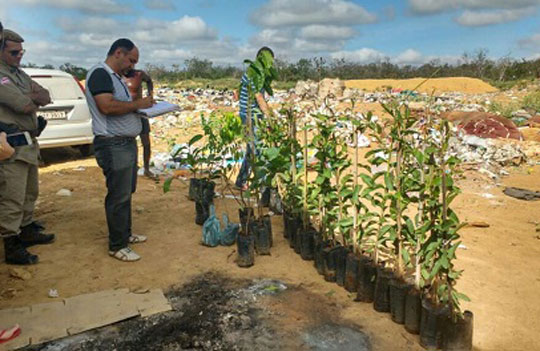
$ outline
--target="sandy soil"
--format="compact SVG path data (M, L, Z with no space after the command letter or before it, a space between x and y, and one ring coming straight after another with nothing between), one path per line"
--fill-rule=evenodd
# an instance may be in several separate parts
M325 282L316 272L312 262L304 261L290 249L282 236L282 222L280 217L272 217L275 238L271 256L257 256L255 266L249 269L238 268L234 261L236 246L209 248L200 245L201 227L194 223L195 212L194 203L187 200L187 186L181 182L174 182L170 193L162 194L161 185L145 178L139 178L138 189L133 201L134 232L148 235L149 241L134 248L143 257L140 262L126 264L112 259L107 254L107 233L103 203L106 192L103 175L92 157L83 159L71 149L57 149L43 152L48 164L40 169L41 191L36 215L46 223L48 230L57 234L57 241L53 245L30 248L40 256L40 264L28 268L33 278L23 281L11 277L0 246L0 309L51 301L48 297L49 289L54 288L64 297L114 288L168 288L182 284L205 272L217 272L231 278L270 278L284 280L288 285L309 291L311 295L299 294L286 303L273 303L276 310L288 310L287 317L280 322L281 328L293 331L315 312L324 317L328 311L364 331L370 336L374 350L419 350L418 337L408 334L402 327L391 322L389 315L375 312L371 305L353 302L353 296L335 284ZM473 300L463 306L475 313L474 350L540 350L537 339L540 328L540 303L537 298L540 285L540 233L536 232L540 203L520 201L506 196L502 193L505 185L540 190L540 166L511 169L511 176L501 179L501 187L475 172L467 172L460 182L463 192L454 202L455 209L463 220L488 222L489 228L466 227L461 232L464 248L458 250L457 266L465 270L457 288ZM466 78L450 79L438 87L442 90L479 93L493 89L483 82ZM237 220L237 208L234 200L216 200L217 213L227 212L232 220ZM72 197L60 197L55 194L63 187L72 190ZM399 86L392 82L371 81L371 90L380 85ZM185 141L189 136L187 131L172 131L173 135ZM374 109L381 113L379 104L366 104L362 109ZM167 146L157 144L154 151L165 151ZM368 81L346 83L359 84L366 89ZM400 86L406 89L413 88L417 83Z
M431 79L420 86L417 90L421 92L431 93L435 90L435 93L448 92L453 92L458 91L464 93L476 93L474 94L494 92L499 90L478 79L463 77L456 77L454 78L437 78ZM386 79L358 80L350 80L345 82L346 88L354 88L363 89L369 91L381 90L385 87L390 87L394 89L414 89L423 82L426 78L415 78L413 79L398 80Z

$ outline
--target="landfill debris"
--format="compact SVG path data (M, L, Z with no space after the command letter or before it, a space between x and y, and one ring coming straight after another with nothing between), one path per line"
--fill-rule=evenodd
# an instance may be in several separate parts
M458 135L452 140L450 153L460 158L463 162L463 167L481 172L496 182L502 177L509 175L508 167L523 165L524 161L531 164L540 158L540 128L516 128L525 125L536 127L540 126L540 116L535 116L536 111L520 108L512 112L511 119L489 112L502 94L505 100L517 101L521 98L523 91L510 90L503 92L495 92L474 94L459 92L443 92L436 95L390 87L373 91L345 87L344 82L337 79L325 79L320 82L310 81L298 81L294 88L287 90L275 90L274 95L268 97L269 105L279 117L279 107L285 103L292 103L301 124L313 124L314 120L313 114L318 112L327 113L331 111L338 116L345 114L358 118L364 118L360 112L350 110L350 101L354 100L357 106L362 103L388 103L394 99L399 99L415 113L421 116L424 111L431 111L441 113L441 117L451 120L459 131ZM208 115L216 110L237 111L239 102L235 100L232 91L212 89L182 89L170 87L160 87L155 90L155 100L163 100L183 106L183 111L175 111L156 119L151 119L152 137L170 140L169 130L184 130L191 127L200 127L201 114ZM190 168L183 161L190 151L185 143L171 146L171 152L154 154L151 161L153 173L190 177ZM351 124L340 120L336 129L346 140L349 147L354 147L353 138L355 131ZM358 133L358 147L369 147L374 143L368 135ZM375 173L385 169L374 169Z
M470 226L475 227L482 228L486 228L490 227L490 224L485 222L477 221L468 223Z
M51 298L58 298L59 296L58 290L56 289L49 289L48 293L48 297Z
M533 191L526 189L514 187L508 187L503 190L503 193L507 195L508 196L523 200L530 201L535 201L540 200L540 192L538 191Z
M474 135L467 135L463 133L458 133L450 139L450 148L449 153L461 159L464 165L474 165L479 172L485 174L496 181L500 176L504 176L510 174L503 168L509 166L517 166L525 162L527 158L519 142L511 142L507 140L503 140L482 138Z
M27 270L23 268L14 267L10 267L9 270L9 275L14 278L19 279L24 281L29 280L32 278L32 274Z
M14 288L9 288L2 290L0 293L1 298L4 299L10 299L14 298L17 294L17 290Z
M277 280L269 279L263 279L257 280L256 278L253 283L247 290L255 296L260 295L273 295L283 291L287 289L286 284L281 281Z
M55 194L58 196L64 197L68 197L72 196L72 194L71 190L67 189L61 189Z

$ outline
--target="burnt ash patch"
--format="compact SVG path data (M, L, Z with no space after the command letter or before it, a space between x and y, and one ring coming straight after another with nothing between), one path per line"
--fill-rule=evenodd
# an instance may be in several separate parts
M265 323L264 310L256 306L256 295L261 293L249 288L251 281L234 281L217 274L207 273L194 279L182 287L171 289L166 295L173 307L172 311L144 318L137 318L65 339L36 347L32 347L25 349L31 351L156 351L168 351L192 349L205 350L264 350L281 349L279 339L272 327ZM274 288L267 291L273 292Z

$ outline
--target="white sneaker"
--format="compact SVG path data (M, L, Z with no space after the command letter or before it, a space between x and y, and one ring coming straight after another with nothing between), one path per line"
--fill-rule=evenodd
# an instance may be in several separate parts
M142 258L130 248L126 247L117 251L109 251L109 255L121 261L126 262L132 262L137 261Z
M142 243L147 241L147 237L145 235L141 235L132 234L129 238L129 243L131 244Z

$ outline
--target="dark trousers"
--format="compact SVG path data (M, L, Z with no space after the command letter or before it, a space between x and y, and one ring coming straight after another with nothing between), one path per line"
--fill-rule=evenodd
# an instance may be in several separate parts
M246 150L242 164L236 179L235 184L237 187L241 187L246 183L249 178L251 171L252 153L252 149L251 144L249 141L246 145ZM259 156L259 152L257 146L258 142L257 133L257 129L255 119L260 117L256 115L256 118L252 118L252 129L254 138L255 152L255 157ZM245 127L246 121L246 117L241 114L240 116Z
M96 137L94 140L94 147L96 159L106 178L107 194L105 200L105 205L106 215L109 233L109 251L116 251L128 246L129 237L131 234L131 206L132 194L136 191L137 171L137 146L135 138L121 137Z
M246 150L244 158L235 183L236 187L242 187L247 181L249 177L251 170L251 159L252 157L251 146L249 142L246 146Z

